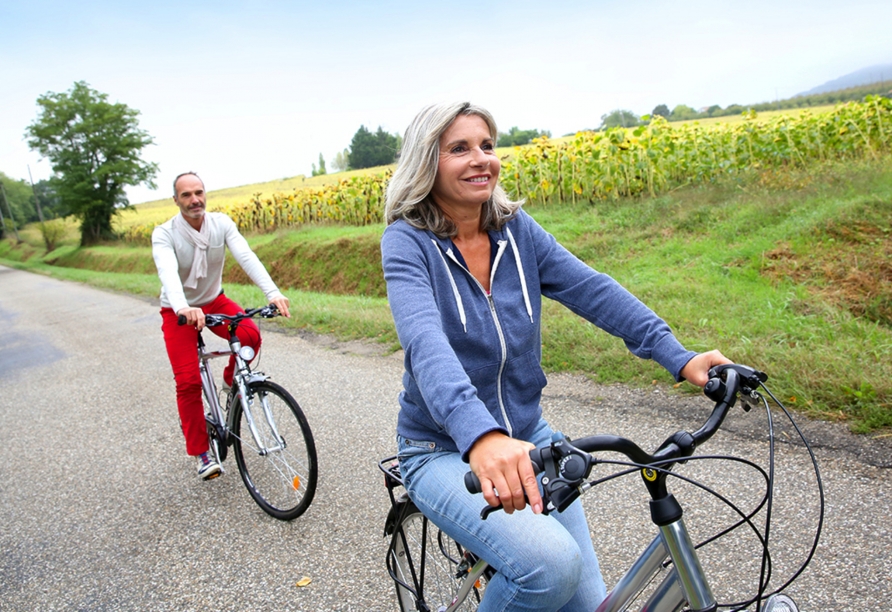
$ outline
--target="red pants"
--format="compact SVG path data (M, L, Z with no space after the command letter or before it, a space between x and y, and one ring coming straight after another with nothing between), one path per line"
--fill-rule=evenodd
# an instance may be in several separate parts
M162 330L175 381L180 422L186 442L186 450L189 455L200 455L209 449L203 403L197 346L198 331L192 326L177 324L177 314L170 308L161 308ZM256 353L260 349L261 339L258 327L252 320L247 319L240 322L237 335L243 345L253 347ZM216 299L201 308L205 314L221 314L234 315L245 310L221 293ZM235 364L234 357L230 357L229 364L224 368L223 377L227 383L231 383ZM228 326L222 325L208 329L217 335L228 340Z

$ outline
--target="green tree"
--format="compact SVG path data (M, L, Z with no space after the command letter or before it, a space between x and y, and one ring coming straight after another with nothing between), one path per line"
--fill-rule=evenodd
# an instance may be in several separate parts
M33 184L32 199L36 196L45 219L59 218L67 216L70 212L65 209L61 201L48 180L40 180Z
M391 164L395 161L399 145L399 138L386 132L379 126L376 133L372 133L362 124L352 139L348 157L349 169L359 169Z
M350 150L345 148L342 152L338 152L331 163L332 169L336 172L342 172L346 170L349 166L349 156Z
M679 104L673 108L668 118L671 121L681 121L694 119L698 117L697 111L690 106Z
M26 181L13 179L0 171L0 181L3 185L6 198L6 204L0 203L3 207L2 213L7 217L11 214L17 226L20 227L26 224L37 220L36 210L33 204L33 200L31 187Z
M79 81L66 93L48 93L38 98L39 116L26 130L29 146L51 161L54 175L49 182L64 205L80 219L81 244L86 245L113 238L112 219L123 208L129 206L124 187L145 184L153 189L158 166L140 159L140 152L154 140L146 132L139 129L137 117L139 112L120 103L109 103L107 95L92 89L87 83Z
M640 125L640 117L629 110L618 109L601 116L601 124L599 129L604 130L616 127L634 127Z
M321 152L319 155L319 165L318 170L315 164L312 165L312 176L318 176L327 174L324 157Z
M536 138L544 136L550 137L551 133L547 131L541 131L534 129L524 130L520 130L517 126L513 126L507 133L499 132L497 140L497 146L502 147L518 146L527 144Z
M666 104L660 104L655 107L651 113L651 116L660 116L666 118L670 117L670 111Z

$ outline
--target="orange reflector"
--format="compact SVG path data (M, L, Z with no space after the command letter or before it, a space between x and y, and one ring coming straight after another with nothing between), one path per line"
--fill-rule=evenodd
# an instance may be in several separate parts
M299 490L300 484L300 477L298 476L294 476L292 483L292 485L295 490Z

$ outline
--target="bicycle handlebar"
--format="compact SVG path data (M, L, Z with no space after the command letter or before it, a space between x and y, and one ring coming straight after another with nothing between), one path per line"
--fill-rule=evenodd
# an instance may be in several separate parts
M246 312L240 312L235 315L217 314L207 314L205 317L205 323L206 327L213 327L225 324L228 322L236 322L259 315L261 318L272 318L280 315L276 305L271 303L266 306L247 310ZM177 321L180 326L188 324L185 315L178 315Z
M757 388L768 379L766 374L747 366L736 364L725 364L710 369L708 381L704 388L704 394L716 403L705 423L693 433L680 431L667 438L653 454L648 453L629 439L612 435L596 435L572 441L556 432L549 446L534 449L529 453L536 474L544 472L542 481L546 514L551 506L561 512L580 495L579 487L597 462L590 453L611 451L623 454L636 464L644 466L657 465L665 471L672 462L691 456L696 448L712 437L721 425L729 409L741 398L745 412L759 399ZM472 493L481 493L480 481L473 472L467 472L464 478L466 489ZM482 519L502 506L486 506L481 515Z

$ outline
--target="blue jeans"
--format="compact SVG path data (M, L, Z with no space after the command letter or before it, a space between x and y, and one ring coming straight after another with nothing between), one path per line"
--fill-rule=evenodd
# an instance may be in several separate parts
M547 516L534 514L528 507L511 515L498 511L481 521L480 512L486 503L481 494L472 495L464 487L463 476L470 469L457 452L443 450L431 442L411 440L398 436L400 468L409 496L423 514L448 535L486 561L498 571L495 578L488 583L479 612L500 611L592 611L606 597L606 591L582 506L578 499L562 513L554 512ZM550 443L552 430L543 418L528 441L539 447Z

